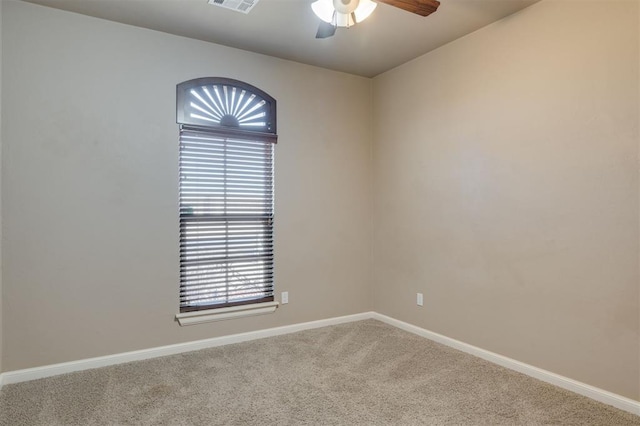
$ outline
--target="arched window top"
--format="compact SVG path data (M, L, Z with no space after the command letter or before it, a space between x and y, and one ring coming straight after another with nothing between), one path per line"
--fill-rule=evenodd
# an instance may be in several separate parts
M177 123L208 127L219 127L243 131L276 134L276 100L260 89L246 83L231 79L216 77L209 77L186 81L177 85Z

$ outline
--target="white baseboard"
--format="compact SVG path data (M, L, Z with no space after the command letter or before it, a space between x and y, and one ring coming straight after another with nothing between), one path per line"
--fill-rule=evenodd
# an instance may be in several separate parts
M320 320L237 334L189 342L147 349L105 356L32 368L6 372L0 374L0 388L5 385L54 376L67 373L103 367L118 364L154 358L220 346L287 334L301 331L368 319L373 317L374 312L367 312L357 314Z
M0 388L5 384L11 384L73 372L165 356L286 334L334 325L373 318L393 326L505 367L565 389L640 416L640 402L574 380L512 359L410 324L375 312L365 312L357 314L237 334L117 354L33 368L7 372L0 374Z
M426 338L499 365L573 392L640 416L640 402L610 392L548 371L521 362L436 333L396 319L377 313L373 313L373 318L401 329Z

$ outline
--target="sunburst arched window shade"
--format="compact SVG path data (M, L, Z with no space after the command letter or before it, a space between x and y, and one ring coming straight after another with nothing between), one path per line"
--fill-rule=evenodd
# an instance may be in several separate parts
M182 325L208 320L200 318L208 315L232 317L245 310L275 310L273 287L273 186L274 182L273 161L274 147L276 140L276 101L266 93L246 83L226 78L202 78L181 83L177 87L177 120L180 126L180 313L178 319ZM213 314L206 313L219 308L225 308Z
M243 131L258 132L276 134L276 115L275 100L260 89L239 81L225 78L202 78L185 82L178 85L178 98L177 119L178 123L209 127L221 127Z

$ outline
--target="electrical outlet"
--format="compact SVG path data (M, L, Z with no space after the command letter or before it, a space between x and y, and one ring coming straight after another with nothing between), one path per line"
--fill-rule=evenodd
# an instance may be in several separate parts
M282 292L281 295L281 303L283 304L287 304L288 302L288 292Z
M423 306L423 294L421 293L417 293L417 305L419 306Z

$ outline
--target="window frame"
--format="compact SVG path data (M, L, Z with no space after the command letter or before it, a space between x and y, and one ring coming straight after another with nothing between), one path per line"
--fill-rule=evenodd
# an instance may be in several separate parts
M274 143L277 143L277 103L275 99L265 92L258 88L247 83L233 79L221 77L205 77L203 78L198 78L183 82L177 85L176 107L177 117L176 119L178 124L199 126L205 128L221 128L238 135L247 134L264 134L269 136L275 138ZM242 130L231 127L208 125L203 125L202 122L193 120L188 113L187 106L190 90L209 85L222 85L233 86L252 94L254 94L266 101L267 109L267 127L258 131Z
M180 312L176 317L181 326L222 319L273 312L279 303L275 300L273 271L274 257L273 251L274 187L274 147L277 142L276 125L276 100L263 91L242 81L219 77L207 77L190 80L177 85L177 95L176 110L177 122L180 126L180 159L183 163L183 135L188 132L194 134L209 135L211 140L224 146L229 143L240 144L245 140L247 147L257 143L272 144L264 161L271 166L264 182L270 187L266 196L271 204L266 210L266 214L247 214L246 221L264 222L255 233L270 243L270 248L265 249L267 254L265 266L271 266L271 272L265 274L264 280L265 288L262 296L242 300L220 303L184 305L182 293L188 290L189 284L183 273L187 260L183 253L183 242L188 245L185 225L193 222L198 214L183 211L183 191L180 183L179 196L181 201L180 218L180 299L179 306ZM217 123L210 119L205 123L197 119L198 115L189 112L193 104L191 94L193 89L209 87L217 92L219 87L224 88L226 101L227 89L232 90L235 98L236 90L245 91L247 97L254 95L261 105L257 111L264 111L264 124L261 118L254 119L249 129L240 127L241 120L230 119L225 125L223 116ZM227 189L225 184L223 192L225 200L224 205L224 214L200 213L204 221L221 221L225 223L225 237L220 242L226 246L230 244L228 222L234 220L227 211L226 197ZM219 168L225 176L228 170L225 147L224 165ZM226 105L228 111L237 110L240 103L239 99L236 107ZM226 275L234 261L226 263ZM224 281L227 293L231 281ZM209 265L213 265L221 260L213 260ZM181 170L180 180L182 183L183 175Z

